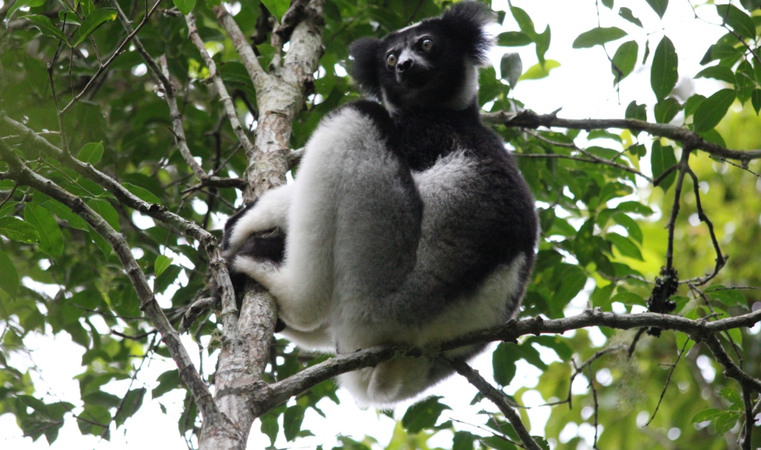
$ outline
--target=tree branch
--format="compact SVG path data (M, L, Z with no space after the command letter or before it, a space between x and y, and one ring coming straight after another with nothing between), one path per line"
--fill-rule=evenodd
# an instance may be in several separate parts
M210 72L210 77L218 93L224 107L225 112L236 136L243 147L247 155L256 153L254 147L246 134L244 129L239 120L232 100L219 74L216 64L207 51L204 43L198 33L195 16L191 13L185 17L189 30L189 36L201 55Z
M541 450L541 448L531 436L520 419L520 417L507 401L507 397L500 391L495 388L482 377L464 361L455 359L447 361L458 373L464 377L486 397L496 405L513 427L520 438L525 447L530 450Z
M434 343L422 348L417 348L398 345L379 346L361 350L350 354L342 354L308 368L282 381L267 386L255 400L258 404L254 406L257 410L265 411L317 384L343 373L365 367L374 366L393 357L436 357L447 351L470 345L499 341L514 342L523 335L562 334L567 331L596 326L600 326L624 330L645 327L657 327L662 329L679 331L689 335L694 340L698 341L713 337L717 333L734 328L749 327L761 321L761 310L734 317L708 322L701 319L693 320L678 316L655 313L629 314L618 314L602 311L597 308L587 310L575 316L556 319L544 319L538 316L533 318L509 322L501 326L474 332L443 343ZM723 365L728 361L731 365L731 373L744 380L753 392L761 392L761 381L754 379L740 369L723 352L727 359L720 359L717 355L717 361Z
M504 112L490 113L481 113L482 122L492 125L500 124L511 127L537 128L541 126L588 130L613 128L626 129L639 132L643 131L655 136L668 138L682 143L685 148L702 150L716 157L739 160L745 165L748 161L761 158L761 150L748 150L744 151L730 150L708 141L691 131L677 126L666 124L656 124L633 119L583 119L579 120L558 118L555 114L540 115L530 111L525 110L517 114L512 114Z
M35 173L18 158L13 151L4 141L0 140L0 156L8 164L10 172L20 183L31 187L47 195L70 208L73 212L81 217L109 243L117 255L141 302L141 308L161 334L162 338L178 367L180 376L187 386L204 415L205 420L218 421L222 419L218 409L205 383L191 361L190 357L180 340L179 334L172 326L158 304L143 272L131 252L129 245L123 235L114 230L104 219L87 205L82 199L71 194L50 180Z
M224 5L211 8L216 16L219 23L225 31L231 40L245 67L251 78L257 92L264 88L265 84L270 77L261 66L251 46L246 37L242 32L232 16L228 12Z
M60 161L63 165L72 169L81 175L97 183L115 196L119 202L142 213L173 227L192 239L198 240L209 257L209 266L214 280L221 292L223 304L228 306L222 311L224 329L235 330L237 318L234 292L229 277L226 264L216 238L210 233L191 221L169 211L166 207L146 202L130 192L114 179L97 169L91 164L82 162L65 153L24 125L11 119L0 110L0 124L5 125L21 136L25 144L31 145L43 153Z

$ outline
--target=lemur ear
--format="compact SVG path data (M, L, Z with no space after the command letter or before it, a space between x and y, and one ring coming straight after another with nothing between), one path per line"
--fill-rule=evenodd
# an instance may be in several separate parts
M374 38L362 38L350 44L349 53L354 60L350 67L350 74L365 93L372 95L379 99L380 96L380 88L378 76L379 64L379 52L381 44L381 40Z
M442 26L446 33L454 37L465 45L469 56L475 64L479 66L488 65L488 52L493 44L493 37L487 32L485 27L495 21L495 14L482 4L475 1L463 1L453 5L441 15Z

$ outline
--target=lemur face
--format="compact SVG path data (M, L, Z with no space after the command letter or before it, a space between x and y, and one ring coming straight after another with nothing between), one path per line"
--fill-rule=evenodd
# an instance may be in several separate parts
M460 98L463 91L467 91L469 97L475 94L476 87L472 84L475 78L473 62L469 61L464 52L451 38L446 36L438 23L428 22L416 25L387 36L382 41L380 56L384 67L379 76L381 98L390 111L412 108L436 106L451 103L451 99Z
M353 76L363 90L383 101L387 108L392 114L406 110L433 108L464 109L472 105L475 100L477 89L477 67L487 62L485 54L491 43L485 27L492 19L491 15L476 2L463 2L454 6L440 17L428 19L398 31L393 32L381 39L367 38L356 41L350 48L350 54L355 60L351 71Z

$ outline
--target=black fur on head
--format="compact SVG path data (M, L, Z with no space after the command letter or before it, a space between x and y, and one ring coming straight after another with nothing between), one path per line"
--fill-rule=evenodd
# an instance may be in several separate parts
M428 19L406 28L391 33L381 39L363 38L356 41L348 49L354 60L350 73L364 92L383 101L391 112L417 108L440 107L460 110L472 105L477 89L476 67L489 63L486 55L493 41L484 28L493 21L493 14L482 4L472 1L465 1L454 5L438 17Z

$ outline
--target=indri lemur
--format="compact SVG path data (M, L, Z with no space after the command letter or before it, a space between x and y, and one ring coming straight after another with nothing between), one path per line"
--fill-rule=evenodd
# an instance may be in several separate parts
M379 39L365 38L351 44L350 53L354 60L350 73L363 91L382 102L363 100L345 105L324 118L308 142L295 182L271 190L232 218L226 224L224 246L232 271L246 274L262 284L277 300L280 318L287 326L282 333L300 347L342 354L382 344L397 343L419 346L505 323L516 314L533 266L537 226L534 198L500 138L480 123L477 99L478 67L488 63L486 54L492 42L484 27L492 21L491 13L475 2L456 3L440 17L428 19ZM424 358L396 359L339 376L340 385L350 390L359 405L387 406L419 394L453 372L445 363ZM277 227L287 232L284 259L258 256L252 234ZM468 358L484 348L478 345L450 352L449 357Z

